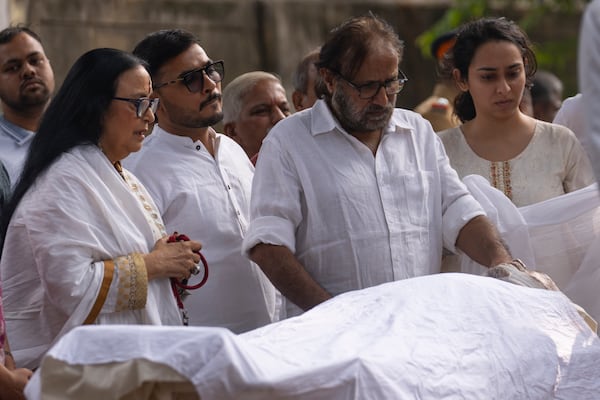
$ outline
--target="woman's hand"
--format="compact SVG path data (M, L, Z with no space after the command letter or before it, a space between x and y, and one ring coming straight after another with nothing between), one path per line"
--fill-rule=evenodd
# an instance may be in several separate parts
M201 243L193 240L168 243L168 237L163 237L156 242L152 251L144 256L144 259L149 280L162 277L175 278L180 280L189 278L193 269L200 260L200 257L197 253L202 247Z
M23 391L25 386L28 382L32 375L32 371L24 368L20 368L11 370L0 364L0 399L7 400L24 400L25 398Z

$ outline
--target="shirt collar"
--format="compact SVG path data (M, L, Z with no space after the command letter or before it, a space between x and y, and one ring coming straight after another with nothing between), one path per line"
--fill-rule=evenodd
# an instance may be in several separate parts
M35 133L12 123L6 120L4 116L0 116L0 128L2 128L8 137L12 138L18 145L22 145L32 140Z
M204 144L200 140L194 141L188 136L183 136L172 134L162 128L157 123L154 127L151 135L156 135L158 139L169 144L170 145L178 147L183 147L195 150L196 151L200 150L201 148L205 149ZM211 129L209 135L213 138L214 142L215 149L215 155L218 150L220 143L222 135Z
M334 116L328 106L325 100L319 99L310 110L311 118L311 134L315 136L336 130L347 133ZM413 125L409 123L406 113L400 112L400 109L395 109L386 128L384 129L384 133L394 132L398 133L405 132L415 129Z

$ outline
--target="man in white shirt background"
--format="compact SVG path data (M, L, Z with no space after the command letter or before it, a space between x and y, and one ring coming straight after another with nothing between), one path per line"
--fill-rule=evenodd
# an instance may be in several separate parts
M55 87L54 74L41 42L41 38L32 30L24 26L14 26L0 30L0 102L3 114L0 118L0 160L4 165L8 173L13 187L20 175L27 153L32 138L39 125L41 118L50 100Z
M440 272L443 246L454 252L459 249L481 264L489 267L512 260L494 227L450 166L441 143L428 122L416 113L395 108L396 98L407 80L399 68L403 52L403 44L389 24L378 17L370 14L346 22L332 31L322 48L317 66L328 91L324 100L318 100L310 111L295 114L279 122L263 142L253 183L250 227L244 240L243 250L257 263L286 298L288 316L307 310L337 294L402 279Z
M160 210L168 232L176 231L202 243L202 252L207 261L210 273L206 285L194 291L183 301L189 316L189 325L226 327L236 333L247 331L278 320L280 308L280 295L258 267L241 253L241 244L247 228L251 185L254 169L244 150L230 138L216 132L211 126L222 120L221 82L224 76L224 62L210 59L194 35L184 30L173 29L157 31L148 35L134 48L134 54L148 62L156 96L161 99L157 112L158 124L144 143L141 151L126 160L124 165L134 173L146 187Z

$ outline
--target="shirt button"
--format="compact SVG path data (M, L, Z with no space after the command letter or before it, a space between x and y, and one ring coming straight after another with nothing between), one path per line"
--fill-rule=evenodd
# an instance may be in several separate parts
M238 216L241 215L240 211L238 210L236 210L236 213Z
M227 187L227 190L231 190L231 189L230 185L225 186Z
M201 150L201 146L199 145L197 145L196 148L196 150L200 151Z

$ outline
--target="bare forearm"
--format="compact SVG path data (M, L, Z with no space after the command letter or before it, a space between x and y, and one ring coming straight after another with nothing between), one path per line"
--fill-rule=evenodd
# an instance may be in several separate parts
M506 262L510 262L513 258L503 242L496 228L486 216L478 216L469 221L461 230L456 241L456 247L460 249L472 259L482 265L490 267Z
M279 291L287 298L302 309L307 310L333 297L313 279L288 248L283 246L279 246L264 244L259 244L250 251L250 258L259 265L265 274Z

